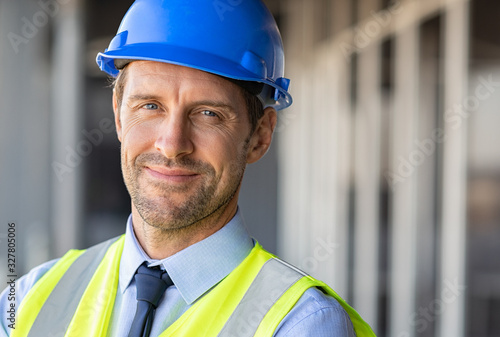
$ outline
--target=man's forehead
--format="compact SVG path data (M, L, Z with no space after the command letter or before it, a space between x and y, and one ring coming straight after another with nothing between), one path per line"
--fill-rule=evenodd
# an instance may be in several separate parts
M149 79L156 78L160 80L164 79L168 81L192 80L199 81L207 81L216 83L225 84L230 82L219 76L200 70L179 65L153 61L134 61L129 64L127 68L128 76L139 79L144 78Z
M237 85L219 76L199 70L177 65L165 63L149 61L137 61L129 64L126 69L126 82L125 86L129 89L139 90L142 89L152 89L156 87L166 88L166 86L179 89L184 88L194 90L209 90L220 93L226 93L230 96L235 95L240 90Z
M174 71L179 72L174 76L181 76L184 78L189 78L202 80L213 81L227 85L227 81L245 90L252 95L258 96L262 91L265 83L249 81L238 80L225 77L201 70L184 66L156 61L127 60L125 66L130 67L130 65L135 68L145 68L144 63L148 69L143 69L145 75L149 71L153 71L153 75L157 74L157 70L154 70L154 67L164 68L165 73L162 75L168 76Z

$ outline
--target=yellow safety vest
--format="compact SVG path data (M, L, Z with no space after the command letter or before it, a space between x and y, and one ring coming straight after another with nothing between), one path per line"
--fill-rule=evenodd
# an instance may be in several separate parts
M272 336L281 321L309 287L316 287L336 298L349 315L357 336L375 336L372 330L352 308L324 283L316 280L264 250L260 245L256 244L252 251L238 267L209 292L193 304L184 314L162 333L159 337L191 337L195 336L218 337ZM60 259L30 290L19 307L16 328L11 331L11 337L53 336L82 337L106 337L118 287L119 266L124 244L124 236L118 239L113 239L83 251L72 250Z

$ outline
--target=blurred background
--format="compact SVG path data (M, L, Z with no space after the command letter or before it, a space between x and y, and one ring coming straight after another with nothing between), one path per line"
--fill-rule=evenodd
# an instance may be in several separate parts
M263 161L248 167L239 204L251 234L270 250L327 283L356 308L380 336L402 337L425 336L500 336L500 54L500 2L495 0L266 0L282 32L287 55L286 76L292 79L291 92L295 101L292 107L280 113L274 145ZM123 233L131 202L122 181L118 143L113 124L109 79L96 68L95 55L107 47L131 1L105 0L0 0L0 257L0 281L7 279L7 242L9 223L16 223L16 274L21 275L44 261L61 256L69 248L83 248ZM229 6L238 6L238 1L218 0Z

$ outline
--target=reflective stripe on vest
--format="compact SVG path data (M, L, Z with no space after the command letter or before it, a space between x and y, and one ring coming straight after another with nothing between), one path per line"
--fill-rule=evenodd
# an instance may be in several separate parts
M261 322L270 309L287 290L301 278L305 275L289 267L277 259L270 259L263 266L235 310L218 335L220 337L249 337L254 336Z
M282 320L308 288L316 286L336 298L350 316L357 336L375 336L369 327L353 309L325 284L308 276L265 251L260 245L256 245L247 258L232 272L216 286L193 304L185 313L159 336L164 337L175 337L202 336L210 337L251 336L271 337ZM74 251L67 254L36 283L21 304L18 314L18 326L28 323L27 328L11 330L14 337L48 336L95 337L106 336L117 290L120 260L124 242L123 237L116 241L112 240L89 249L82 254Z

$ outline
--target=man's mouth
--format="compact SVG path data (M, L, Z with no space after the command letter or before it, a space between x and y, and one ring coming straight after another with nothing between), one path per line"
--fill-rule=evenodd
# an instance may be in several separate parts
M177 168L170 168L162 166L145 166L145 170L148 174L156 179L159 179L171 183L183 183L190 182L199 177L200 175L197 173L187 169Z

